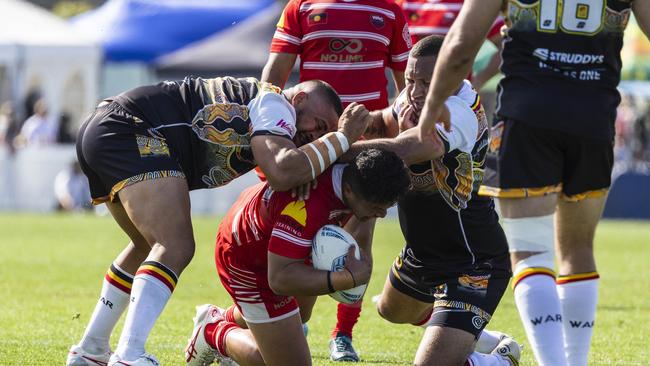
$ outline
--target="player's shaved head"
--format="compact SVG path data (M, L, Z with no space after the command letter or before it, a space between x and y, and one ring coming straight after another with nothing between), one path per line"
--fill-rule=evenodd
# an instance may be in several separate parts
M331 85L321 80L310 80L301 83L297 85L299 91L303 91L309 93L314 93L320 97L326 102L333 107L338 117L342 115L343 110L341 100L337 93Z
M410 51L410 55L413 57L423 57L432 56L437 57L442 45L444 40L444 36L435 35L431 35L422 39L416 43Z

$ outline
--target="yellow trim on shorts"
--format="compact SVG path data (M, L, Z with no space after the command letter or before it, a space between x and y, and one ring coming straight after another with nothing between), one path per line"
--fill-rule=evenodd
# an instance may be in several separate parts
M602 189L594 190L581 193L569 196L562 194L561 197L564 201L571 202L577 202L589 198L599 198L607 195L610 188L604 188Z
M562 184L556 184L556 185L534 188L518 188L504 189L482 185L480 186L478 194L482 196L486 196L498 198L515 198L538 197L544 196L549 194L561 192Z
M99 198L93 199L92 202L95 206L96 205L107 202L114 202L116 196L118 192L124 188L139 182L156 179L172 177L177 178L181 178L185 179L185 175L183 172L175 170L166 170L164 171L156 171L144 173L139 174L123 180L115 184L112 188L108 196L104 196Z

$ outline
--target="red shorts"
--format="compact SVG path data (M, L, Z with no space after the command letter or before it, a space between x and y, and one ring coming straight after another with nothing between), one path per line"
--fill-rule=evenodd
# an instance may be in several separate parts
M216 239L215 260L217 269L221 282L234 301L246 321L250 323L263 323L280 320L299 313L297 301L293 297L277 295L272 291L268 282L267 256L266 245L234 245L228 235L223 235L219 232ZM256 248L257 250L247 250L247 248ZM264 247L264 251L259 250Z

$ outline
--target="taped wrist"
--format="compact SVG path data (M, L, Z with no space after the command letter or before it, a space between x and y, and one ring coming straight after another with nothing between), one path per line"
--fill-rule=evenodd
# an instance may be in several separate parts
M307 157L311 168L312 178L313 180L319 175L349 149L349 143L347 137L341 132L335 132L329 133L314 141L299 148Z

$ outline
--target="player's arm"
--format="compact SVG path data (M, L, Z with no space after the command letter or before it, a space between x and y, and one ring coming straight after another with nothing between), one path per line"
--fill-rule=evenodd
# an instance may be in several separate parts
M632 3L632 7L634 15L640 28L644 33L649 40L650 38L650 0L637 0Z
M251 140L251 148L257 164L265 175L270 186L277 191L285 191L312 181L347 151L352 143L357 140L365 129L370 118L366 109L361 105L354 103L348 106L339 120L339 131L328 133L312 142L298 148L290 138L268 133L256 135L255 131ZM274 111L265 111L274 105L264 105L257 110L251 107L251 119L261 119L258 125L270 125L269 129L273 129L279 117L273 119ZM269 116L269 121L264 121Z
M262 74L261 81L268 82L279 87L283 88L290 74L296 60L298 54L288 53L277 53L271 52L263 69Z
M361 253L361 257L368 258L371 266L372 266L372 250L371 250L376 219L371 219L363 221L358 220L355 216L352 216L349 221L345 224L344 229L353 236L360 248Z
M399 93L405 88L405 84L404 71L402 70L391 69L395 86L397 90L397 93Z
M392 138L397 136L399 132L399 128L397 120L393 117L392 108L388 107L383 109L370 112L371 119L363 135L365 139L386 138Z
M447 99L458 87L465 76L469 73L475 57L487 34L502 7L504 0L466 0L457 18L446 37L437 59L436 65L423 111L419 119L419 130L420 136L430 134L436 123L441 122L440 117L443 111L444 104ZM448 123L444 126L449 128Z

